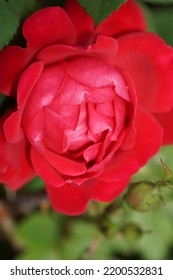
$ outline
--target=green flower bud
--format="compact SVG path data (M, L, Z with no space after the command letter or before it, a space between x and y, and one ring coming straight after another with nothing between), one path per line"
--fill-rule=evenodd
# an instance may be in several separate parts
M158 207L161 203L161 197L159 191L159 189L154 183L150 182L144 181L142 182L138 182L131 185L125 197L125 199L126 201L129 206L137 211L141 212L145 212Z
M132 224L129 224L122 228L121 233L122 236L126 239L131 241L135 241L139 239L142 235L142 233L143 233L141 229L138 225L134 224L130 223Z

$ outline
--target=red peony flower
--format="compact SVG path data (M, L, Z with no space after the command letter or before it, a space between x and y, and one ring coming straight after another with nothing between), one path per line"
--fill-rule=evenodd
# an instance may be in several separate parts
M146 32L146 25L143 13L135 1L130 0L95 28L92 19L75 0L68 0L64 10L59 7L52 7L43 9L30 16L23 25L23 34L27 41L26 49L16 46L8 46L0 53L0 89L5 95L17 96L17 108L3 117L1 122L0 139L0 155L1 159L0 174L0 181L15 190L34 176L38 175L44 180L49 197L55 210L72 215L80 214L84 212L90 199L106 202L113 200L124 190L133 174L139 170L158 150L162 144L172 142L173 134L165 124L173 105L173 50L162 41L157 35ZM164 128L166 132L163 137Z

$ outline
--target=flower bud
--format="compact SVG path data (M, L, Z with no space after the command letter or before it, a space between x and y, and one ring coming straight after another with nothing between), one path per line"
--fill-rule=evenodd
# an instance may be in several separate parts
M127 203L129 206L137 211L141 212L145 212L155 208L159 206L161 201L161 197L158 190L157 186L154 183L150 182L145 181L141 182L138 182L131 185L127 193L125 198Z
M135 241L139 239L142 235L142 231L140 227L138 225L134 224L131 223L131 224L126 225L121 231L122 236L126 239L130 240L131 241Z

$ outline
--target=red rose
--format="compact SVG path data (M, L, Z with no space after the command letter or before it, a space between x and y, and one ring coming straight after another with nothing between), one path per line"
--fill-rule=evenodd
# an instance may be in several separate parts
M158 122L164 126L163 115L165 119L173 106L173 53L172 48L166 45L157 35L145 32L146 26L143 13L135 1L130 0L117 11L95 28L93 21L80 5L74 0L68 0L64 10L59 7L52 7L43 9L30 16L23 25L23 34L27 41L27 47L9 46L0 53L0 89L4 94L12 96L17 95L17 109L6 119L0 133L0 147L3 160L3 165L0 171L0 180L14 189L18 188L33 176L33 172L44 180L49 197L55 210L72 215L83 213L90 199L108 202L115 198L124 190L132 175L152 157L158 150L162 143L172 141L173 137L165 127L167 140L163 140L163 130Z

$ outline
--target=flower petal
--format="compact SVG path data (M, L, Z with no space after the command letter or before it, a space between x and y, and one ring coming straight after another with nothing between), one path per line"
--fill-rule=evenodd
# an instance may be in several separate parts
M100 35L101 36L97 36L96 41L95 43L89 45L87 51L91 53L94 57L103 59L110 64L116 65L115 64L115 62L118 51L118 45L117 40L116 40L113 38Z
M30 122L26 123L23 123L23 128L28 141L29 141L31 145L41 152L43 152L45 149L44 135L45 129L45 110L44 106L39 112L39 113L32 118Z
M48 108L45 108L45 124L44 133L44 140L49 149L54 151L57 153L63 153L68 150L68 145L66 137L64 133L64 127L63 116L61 116L57 115L57 113L47 107ZM43 117L42 122L44 122L44 118Z
M31 93L28 100L27 105L25 108L24 115L24 121L27 122L31 120L35 115L39 113L40 110L44 107L49 106L57 94L57 92L61 87L63 83L65 78L66 68L65 63L59 63L58 65L54 64L44 68L44 70L39 77L36 84ZM27 85L31 85L33 83L29 82L31 83L27 83ZM21 80L21 85L22 83L22 78ZM39 63L43 63L41 62L36 62ZM34 75L34 70L33 73Z
M61 105L78 105L82 103L85 99L85 95L88 88L85 85L81 84L73 78L69 77L67 77L67 78L64 82L58 94L56 99L60 106Z
M76 40L76 36L74 27L70 19L63 9L59 7L52 7L40 10L31 15L24 23L23 28L23 33L28 42L26 49L16 46L11 46L7 47L2 51L0 53L0 90L3 94L8 95L16 95L16 88L18 79L20 75L34 55L40 49L47 46L58 43L69 44L74 44Z
M23 33L28 42L27 44L29 48L37 50L37 51L43 47L58 43L69 44L74 44L76 40L76 36L74 27L69 17L62 8L58 7L49 7L40 10L31 15L24 23L23 28Z
M168 145L173 144L173 110L170 111L170 112L159 114L154 114L154 115L159 123L162 127L164 131L163 144L164 145Z
M119 53L116 62L118 66L124 69L128 72L132 79L134 83L135 88L139 103L148 110L155 112L163 112L171 109L173 102L173 94L172 90L173 86L173 49L165 44L163 40L159 38L156 34L148 33L142 33L133 33L123 36L118 39L119 45Z
M90 15L86 13L86 12L83 7L81 7L77 1L78 0L68 0L65 5L65 10L71 19L75 27L77 35L77 44L80 45L85 45L89 41L92 36L94 29L94 22Z
M159 149L162 143L163 132L162 129L157 122L154 117L147 112L140 108L138 108L136 115L136 142L133 148L124 151L119 149L115 154L112 160L107 165L104 171L99 177L102 180L110 182L117 180L120 180L128 178L140 169Z
M0 182L4 183L5 184L12 189L15 190L21 187L35 176L35 173L31 165L30 160L29 151L30 153L30 148L28 144L25 139L21 140L21 141L14 144L8 143L5 138L4 134L2 130L2 127L4 120L1 119L0 122Z
M31 158L32 164L37 174L47 183L53 186L58 187L64 185L65 182L64 181L59 175L57 171L47 162L43 156L43 155L38 152L33 148L31 150Z
M70 159L57 154L51 151L47 150L44 155L47 161L59 172L63 174L71 176L75 176L83 174L86 172L86 168L85 164L80 162L74 161Z
M43 69L43 63L41 62L38 62L31 64L24 73L23 73L19 82L18 89L18 111L12 113L11 115L6 121L4 125L4 132L6 137L8 141L12 143L17 142L23 138L23 134L21 126L21 119L23 114L23 110L25 106L29 96L42 71Z
M20 106L25 106L26 103L30 94L32 91L39 78L42 73L44 66L43 62L42 62L38 61L40 62L35 62L33 63L23 72L21 77L20 78L17 90L18 90L17 100L18 102L18 108L22 107Z
M85 58L81 57L83 58L76 58L75 60L71 60L68 65L68 74L75 79L81 83L86 85L89 86L98 88L108 86L106 85L117 86L119 89L123 81L121 81L122 77L117 68L112 65L107 64L106 62L98 59L92 58Z
M46 189L53 208L55 211L70 215L77 215L82 214L85 212L87 204L89 199L89 195L86 190L82 187L74 184L66 184L61 187L57 188L54 187L50 185L46 184Z
M7 119L5 123L4 124L4 133L6 138L9 143L16 143L22 140L24 137L23 128L22 130L21 124L22 112L21 110L19 111L13 112Z
M16 95L16 89L18 81L19 78L22 72L26 67L32 56L32 52L17 46L11 46L4 48L0 53L0 90L3 94L8 96L8 95L12 96Z
M121 194L127 186L130 178L126 178L119 181L111 182L105 182L100 180L96 178L90 181L88 181L84 183L84 187L85 187L87 192L89 193L91 198L97 201L105 202L109 202L111 201Z
M129 0L119 8L118 11L114 11L112 14L96 27L96 33L99 34L109 36L116 37L124 33L130 32L133 31L145 31L146 29L146 23L143 11L137 3L133 0Z
M98 113L95 109L95 104L89 103L88 106L89 117L88 124L89 129L92 134L98 134L104 131L109 130L107 131L112 131L115 125L115 119L111 117L104 115Z
M71 57L81 56L85 56L94 57L106 61L111 64L115 64L115 60L117 55L118 49L118 45L117 40L108 37L102 36L98 36L95 43L91 44L87 47L83 48L78 46L73 46L61 44L57 44L46 47L37 54L36 59L39 60L43 61L44 63L49 64L61 61L67 59ZM107 51L109 48L109 52Z
M80 106L80 110L78 122L75 130L71 129L67 129L65 133L68 139L69 146L69 150L73 151L74 156L77 156L77 150L79 149L81 152L81 148L84 146L88 145L90 142L90 140L86 137L88 128L87 125L87 120L86 122L88 112L87 111L87 105L86 103L82 103Z
M113 199L117 197L124 189L127 185L128 180L123 180L119 182L107 183L93 179L95 180L90 180L80 186L72 183L63 185L62 187L56 188L50 185L46 184L46 187L49 198L55 211L61 212L65 214L72 215L78 215L83 214L86 210L86 208L90 199L98 200L104 202L108 202Z

